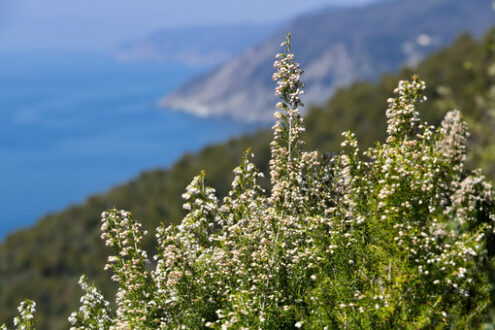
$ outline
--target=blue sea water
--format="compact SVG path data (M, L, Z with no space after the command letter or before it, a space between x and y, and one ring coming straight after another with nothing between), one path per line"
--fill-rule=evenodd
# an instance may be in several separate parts
M219 118L200 118L190 115L158 108L156 104L158 99L201 71L173 64L153 63L119 63L111 57L98 54L47 52L43 53L0 53L0 239L13 230L30 225L43 215L83 201L90 194L103 192L112 186L130 179L147 169L168 166L184 152L197 150L203 146L254 130L256 126Z

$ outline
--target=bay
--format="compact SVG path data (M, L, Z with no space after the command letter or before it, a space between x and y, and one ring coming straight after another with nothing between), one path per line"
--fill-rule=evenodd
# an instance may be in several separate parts
M200 118L183 113L157 108L157 101L167 93L195 75L202 73L205 69L191 68L169 63L121 63L107 55L88 53L51 52L37 52L7 53L0 53L0 239L11 231L30 225L43 215L82 201L91 194L103 192L115 185L126 181L149 169L168 166L185 152L192 152L206 145L255 130L258 126L220 118Z

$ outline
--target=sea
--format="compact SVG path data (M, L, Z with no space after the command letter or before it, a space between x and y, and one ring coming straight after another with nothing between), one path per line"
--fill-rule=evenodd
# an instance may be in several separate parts
M44 215L84 201L90 194L103 193L113 186L128 181L144 171L157 168L166 168L186 152L194 152L207 145L256 130L260 125L248 124L223 118L204 118L157 107L157 101L189 79L204 72L206 68L192 68L173 63L120 62L110 55L87 52L0 52L0 240L11 232L31 225Z

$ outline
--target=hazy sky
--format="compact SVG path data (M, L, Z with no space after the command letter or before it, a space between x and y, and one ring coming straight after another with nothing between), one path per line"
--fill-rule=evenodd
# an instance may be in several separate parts
M367 3L373 0L0 0L0 49L89 49L110 50L123 41L139 37L161 27L170 27L242 23L277 23L288 19L298 14L330 5L346 5Z

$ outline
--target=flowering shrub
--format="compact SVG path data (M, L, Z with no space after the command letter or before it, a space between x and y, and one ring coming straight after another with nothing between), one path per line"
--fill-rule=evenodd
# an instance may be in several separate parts
M102 239L117 252L108 259L107 268L113 271L112 279L119 284L114 313L99 291L82 276L80 283L85 293L81 299L81 307L68 318L73 329L168 328L194 329L199 328L394 328L467 327L478 322L488 302L488 287L484 270L488 263L488 246L492 240L495 215L493 190L480 173L465 168L467 128L458 111L449 112L439 129L421 121L415 107L423 98L425 84L416 77L400 82L386 112L388 123L386 142L362 152L353 133L345 131L342 145L344 151L333 156L303 151L301 136L304 130L299 110L303 85L300 79L302 71L290 51L290 35L285 42L286 52L277 56L274 78L277 82L276 94L280 96L271 151L270 172L272 188L268 195L256 182L262 175L251 162L249 150L237 168L229 195L220 204L213 189L205 186L205 172L195 177L183 195L188 214L178 226L163 226L157 229L158 253L150 260L140 244L145 233L129 211L110 210L102 214ZM34 303L28 302L20 307L21 317L16 319L18 328L31 329Z

